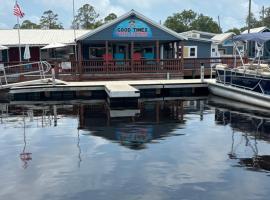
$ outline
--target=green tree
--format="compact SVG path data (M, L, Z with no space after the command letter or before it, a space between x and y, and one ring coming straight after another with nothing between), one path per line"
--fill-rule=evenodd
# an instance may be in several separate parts
M15 24L13 27L13 29L19 29L20 25L19 27L19 24Z
M202 31L214 33L221 33L222 31L217 23L217 22L214 21L213 18L212 18L208 16L204 16L203 14L199 14L198 16L191 24L192 29Z
M100 15L96 12L94 7L89 4L86 4L79 8L78 13L75 17L74 21L73 22L73 26L75 26L77 28L89 29L93 29L97 27L98 26L102 25L102 21L97 20L99 16Z
M266 7L268 8L265 8L264 13L263 15L263 11L260 12L261 16L260 14L260 19L263 26L265 26L270 27L270 7Z
M106 17L104 18L104 22L107 23L117 18L117 15L115 13L111 13Z
M236 34L236 35L240 35L241 34L241 30L237 28L234 28L227 30L226 33L232 32Z
M38 24L34 23L29 20L24 20L22 23L20 28L23 29L39 29L40 27Z
M257 19L253 13L251 13L250 20L250 28L256 28L262 26L262 21L261 20L257 20ZM246 25L248 28L249 22L249 14L246 18Z
M63 29L63 28L62 24L58 21L58 14L56 14L51 10L49 10L44 12L40 19L40 27L44 29Z
M191 25L196 19L197 15L194 11L190 10L185 10L180 13L174 13L173 16L169 16L164 23L165 26L177 32L182 32L186 31L191 30Z

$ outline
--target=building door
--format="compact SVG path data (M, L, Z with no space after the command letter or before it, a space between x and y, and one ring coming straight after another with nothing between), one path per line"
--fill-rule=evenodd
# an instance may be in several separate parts
M218 45L216 44L212 44L211 47L211 57L214 58L220 57L219 48L218 50Z

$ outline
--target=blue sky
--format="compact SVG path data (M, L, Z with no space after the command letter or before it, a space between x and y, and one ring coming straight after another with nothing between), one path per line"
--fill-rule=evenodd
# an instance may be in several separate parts
M158 22L160 21L164 22L167 17L173 13L181 11L184 9L190 9L210 16L217 20L217 16L219 15L221 20L221 25L224 31L233 27L240 27L244 26L245 20L248 10L248 0L138 0L134 1L128 0L75 0L75 4L76 10L85 3L93 5L102 18L111 12L113 12L120 15L133 9ZM63 24L65 28L69 28L72 20L72 0L18 0L19 3L26 15L23 20L30 19L31 21L38 22L40 17L44 11L50 9L59 14L59 19ZM13 15L14 0L0 0L0 29L12 28L16 21L16 19ZM269 0L252 0L252 10L257 16L263 5L270 6Z

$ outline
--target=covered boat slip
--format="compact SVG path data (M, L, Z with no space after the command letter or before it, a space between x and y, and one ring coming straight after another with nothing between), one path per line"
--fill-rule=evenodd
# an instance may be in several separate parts
M186 39L185 37L156 23L133 10L125 15L93 31L78 39L80 69L82 76L97 73L108 73L112 74L117 73L165 73L172 72L182 78L182 73L183 59L181 55L181 45L183 45L182 41Z

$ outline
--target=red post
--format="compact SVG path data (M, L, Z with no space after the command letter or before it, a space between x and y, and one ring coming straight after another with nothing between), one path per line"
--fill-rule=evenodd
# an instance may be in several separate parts
M182 72L184 68L184 43L185 42L181 41L181 60L180 71Z
M134 49L134 41L131 41L131 69L133 74L134 70L134 59L133 61L134 57L133 59Z
M83 73L82 66L83 68L82 63L82 59L83 61L82 54L82 46L81 42L78 42L78 63L77 64L79 76L79 80L82 80L82 71Z
M109 73L109 69L108 60L109 49L108 45L108 41L105 42L105 47L106 51L105 49L106 52L105 57L106 69L107 75Z
M156 60L158 64L160 60L160 51L159 46L159 42L157 39L156 44Z

